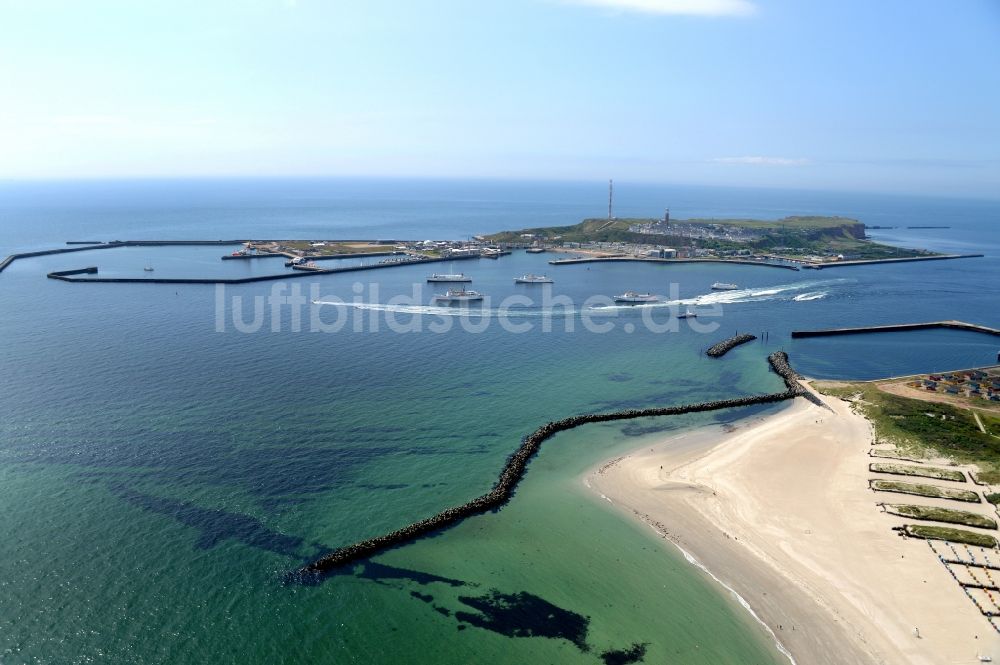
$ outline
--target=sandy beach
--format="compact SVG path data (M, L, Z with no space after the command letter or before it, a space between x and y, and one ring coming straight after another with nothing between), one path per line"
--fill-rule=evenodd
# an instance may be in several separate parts
M840 400L822 397L827 409L799 399L776 414L745 420L731 433L712 427L667 439L594 467L583 478L587 485L633 518L644 522L689 554L720 582L742 597L799 665L869 663L936 665L979 662L982 654L1000 661L1000 637L962 591L924 541L899 537L891 528L906 521L883 513L876 504L894 499L868 490L871 435L869 423Z

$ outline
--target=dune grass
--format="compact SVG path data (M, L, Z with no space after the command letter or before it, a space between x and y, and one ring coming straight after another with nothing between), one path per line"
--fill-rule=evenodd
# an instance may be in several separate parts
M977 513L929 506L902 504L882 504L886 511L892 514L920 520L942 522L980 528L996 530L997 526L996 522L992 519Z
M904 532L908 535L914 537L948 541L983 547L994 548L998 545L996 539L990 535L978 533L955 528L926 525L904 525Z
M893 444L908 457L921 458L945 456L961 463L976 464L980 470L977 477L984 483L1000 483L1000 439L980 430L971 412L949 405L893 395L880 390L872 383L857 383L826 385L820 382L815 385L819 391L853 402L854 408L873 424L876 444ZM992 417L985 420L987 427L995 427Z
M965 474L960 471L927 466L906 465L889 463L871 463L869 469L874 472L898 475L923 477L958 482L966 482Z
M972 503L977 503L981 501L978 493L969 490L948 488L925 484L885 480L870 480L870 486L877 491L895 492L933 498L947 499Z

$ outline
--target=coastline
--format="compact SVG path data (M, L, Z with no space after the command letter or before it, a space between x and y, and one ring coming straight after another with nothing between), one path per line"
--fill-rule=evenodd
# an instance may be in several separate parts
M826 408L801 399L773 414L741 420L733 431L723 432L715 425L662 440L591 468L583 477L584 484L627 516L649 527L729 592L750 612L794 663L977 663L977 655L1000 653L1000 638L957 586L927 546L918 539L902 539L890 529L895 523L876 508L877 501L865 482L871 433L869 423L842 401L819 396Z

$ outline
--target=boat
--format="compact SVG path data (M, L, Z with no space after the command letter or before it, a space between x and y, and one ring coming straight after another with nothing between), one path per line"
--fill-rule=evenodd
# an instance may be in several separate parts
M546 249L542 247L532 247L526 249L526 253L533 254L543 253L547 250Z
M711 286L712 290L736 290L739 288L738 285L731 283L716 282Z
M514 279L515 284L549 284L554 283L552 279L544 275L536 275L528 273Z
M686 310L686 311L678 315L678 319L697 318L697 313L690 310Z
M481 255L482 258L498 259L502 255L502 251L498 249L490 248L486 248L482 250Z
M634 291L626 291L625 293L614 297L614 302L621 304L636 304L653 303L658 302L657 296L648 293L640 294Z
M457 303L482 301L484 296L478 292L473 290L467 290L463 289L449 289L445 295L435 295L434 300L439 302L450 303Z
M150 272L154 271L154 268L149 266L145 267L144 266L144 271Z
M458 282L470 282L472 281L471 277L467 277L463 273L451 274L438 274L436 273L427 278L427 283Z

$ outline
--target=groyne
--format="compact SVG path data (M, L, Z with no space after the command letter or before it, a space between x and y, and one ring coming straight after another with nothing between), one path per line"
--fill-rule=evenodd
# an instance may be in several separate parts
M608 256L610 257L586 257L563 259L554 259L547 262L551 265L567 265L587 263L614 262L630 262L672 264L699 263L715 263L758 266L798 271L798 267L794 265L789 265L759 261L732 259L708 259L704 258L674 259L647 257Z
M354 543L337 549L297 571L297 575L302 579L318 576L353 562L368 558L380 552L412 541L430 533L452 526L469 517L500 508L508 502L526 473L528 462L539 450L543 442L558 433L588 424L656 416L669 416L780 402L807 393L799 382L797 373L792 369L784 352L775 352L768 357L769 366L785 381L786 390L782 392L734 398L679 406L624 410L616 412L578 415L546 423L524 438L520 446L508 459L491 491L459 506L448 508L432 516L386 534Z
M729 351L737 346L744 344L757 339L756 335L748 334L740 334L717 343L707 349L706 355L716 358L721 357Z
M897 263L925 261L950 260L968 258L980 258L984 256L983 254L949 254L947 255L921 256L911 257L876 259L867 259L836 261L825 263L803 263L803 268L819 270L831 268L892 263Z
M802 331L792 331L791 338L803 338L886 332L897 332L940 328L964 330L996 336L1000 336L1000 329L954 320L945 320L941 321L883 325L846 328L825 329Z

